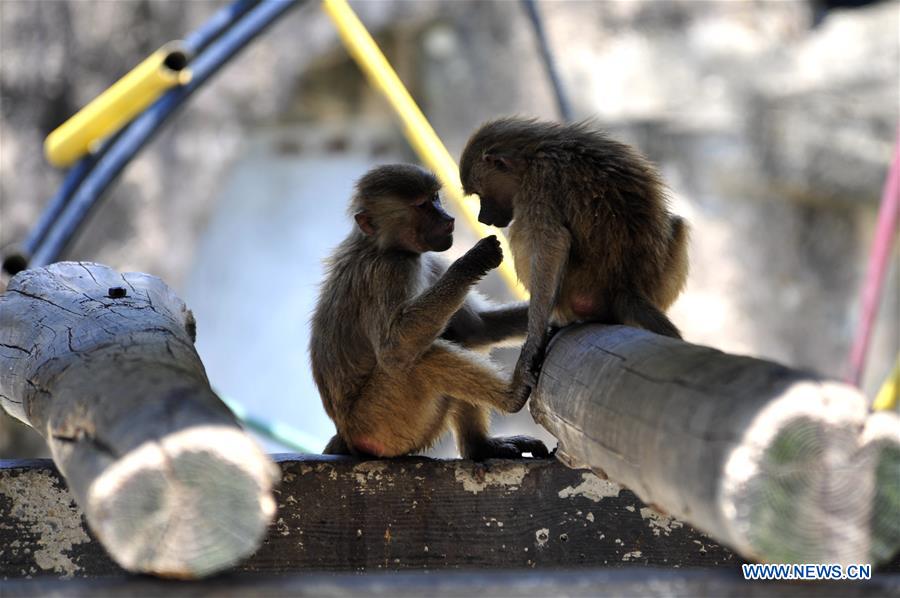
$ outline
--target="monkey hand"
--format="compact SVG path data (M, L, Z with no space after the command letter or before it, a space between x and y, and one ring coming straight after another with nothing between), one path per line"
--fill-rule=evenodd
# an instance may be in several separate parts
M499 266L503 258L503 254L499 241L496 236L492 235L480 240L469 250L455 262L454 266L477 276L482 276L491 270Z
M514 374L512 384L512 403L508 413L515 413L521 410L527 401L537 381L528 381L530 375L520 372L517 366L517 370Z
M535 458L549 458L549 452L543 442L537 439L526 436L512 436L508 437L485 438L466 448L464 457L477 461L493 458L520 458L525 453L530 453Z
M515 411L521 410L538 382L538 377L542 363L543 353L539 346L526 341L516 365L512 380L512 386Z

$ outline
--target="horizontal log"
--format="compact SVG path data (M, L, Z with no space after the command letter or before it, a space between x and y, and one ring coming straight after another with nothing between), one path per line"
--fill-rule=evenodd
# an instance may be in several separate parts
M128 570L177 577L199 577L227 567L256 550L275 511L271 490L276 469L210 388L205 371L193 345L194 320L182 301L158 278L138 273L121 274L98 264L81 262L57 264L16 274L0 298L0 404L7 412L41 433L91 529L117 563ZM47 504L55 480L48 477L21 486L22 479L4 479L3 495L18 494L12 516L26 513L41 526L62 534L55 546L70 546L88 539L77 519L50 523L72 512L68 502ZM64 573L74 572L57 550L33 545L34 565ZM15 534L9 542L22 542Z
M689 523L746 557L769 562L844 563L884 562L897 545L895 537L888 539L900 519L895 482L899 443L885 429L866 440L867 400L856 389L809 372L801 372L768 361L732 355L624 326L582 325L561 330L551 342L530 406L535 419L560 440L558 455L571 466L590 469L628 487L640 498ZM878 475L879 462L886 471Z
M572 470L554 460L496 460L481 464L460 460L449 461L411 458L382 461L357 461L350 458L325 456L276 456L283 480L275 494L279 510L261 547L252 557L234 567L233 572L285 573L307 570L342 571L478 568L567 568L593 566L738 567L738 562L729 551L680 522L654 513L627 491L586 471ZM50 460L0 463L0 578L47 575L98 576L122 573L101 548L83 522L81 512Z
M70 580L40 579L0 582L0 592L5 596L25 596L46 595L89 598L131 596L164 596L171 598L274 596L328 596L336 598L356 596L411 597L453 597L490 596L543 598L549 596L591 597L602 596L698 596L756 598L880 598L900 595L900 575L878 575L867 581L806 581L802 582L746 581L737 572L724 570L670 570L655 568L631 568L627 569L588 569L564 571L461 571L354 574L324 574L308 573L288 575L235 574L216 577L196 583L175 583L144 577L115 577Z
M868 462L867 466L874 468L876 485L871 518L872 543L871 552L873 562L885 562L894 557L900 562L900 413L883 411L874 413L868 417L862 438L863 444L862 454Z

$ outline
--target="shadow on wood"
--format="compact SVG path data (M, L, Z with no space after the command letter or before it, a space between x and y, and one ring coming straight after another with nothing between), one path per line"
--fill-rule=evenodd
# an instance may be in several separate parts
M99 264L66 262L19 273L0 297L0 402L5 410L43 435L91 529L112 556L124 569L177 577L199 577L228 567L258 548L275 508L271 490L277 471L210 388L202 363L193 347L194 321L188 309L160 279L140 273L121 274ZM19 494L17 512L29 512L38 517L47 504L46 484L22 485L6 477L1 492ZM62 547L86 538L77 526L65 525ZM62 573L72 573L62 560ZM34 552L37 559L48 545Z

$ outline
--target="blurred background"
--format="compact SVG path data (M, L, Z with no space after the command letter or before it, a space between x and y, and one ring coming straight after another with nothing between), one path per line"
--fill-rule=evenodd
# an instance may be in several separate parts
M883 183L897 130L900 101L900 3L857 0L711 1L689 0L545 1L536 3L575 118L595 118L612 136L633 144L658 164L672 191L673 207L693 224L689 287L669 313L687 340L842 377L859 315L859 297ZM307 349L310 317L322 272L321 261L351 228L345 210L353 182L374 163L417 161L386 101L370 86L338 40L334 27L314 1L286 16L207 84L126 170L64 257L104 263L121 271L143 271L162 277L192 307L198 322L198 348L214 388L260 418L293 426L311 450L319 452L333 431L311 379ZM163 43L185 36L226 3L218 1L108 0L1 0L0 5L0 249L23 239L64 176L44 161L41 144L47 134ZM379 1L352 3L455 158L472 130L487 119L510 114L559 119L557 104L527 13L519 1ZM889 373L900 348L900 287L895 246L863 386L871 397ZM46 454L37 435L1 415L0 458ZM524 412L494 419L495 434L528 433L549 439ZM498 275L488 277L480 290L500 302L512 299ZM469 248L476 238L460 225L450 260ZM510 369L517 352L504 348L493 355ZM449 436L430 455L456 454ZM269 451L284 449L264 440Z

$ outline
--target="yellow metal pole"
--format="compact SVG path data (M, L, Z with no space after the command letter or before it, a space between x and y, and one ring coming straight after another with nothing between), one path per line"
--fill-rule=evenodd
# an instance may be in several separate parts
M181 42L170 42L151 55L47 136L44 145L45 155L50 163L58 167L67 167L89 152L94 144L119 130L154 101L166 90L174 86L189 83L192 73L187 69L188 53Z
M527 298L527 291L519 282L509 256L511 255L507 240L500 230L482 224L477 220L478 202L475 196L464 196L459 177L458 166L356 14L345 0L323 0L323 7L336 26L347 49L375 87L383 93L404 125L405 135L421 159L441 180L446 194L462 214L467 224L481 236L496 234L503 249L505 258L499 269L500 274L512 292L520 298Z
M881 387L877 395L873 404L873 409L877 411L882 410L900 410L900 378L900 355L898 355L897 361L891 373Z

